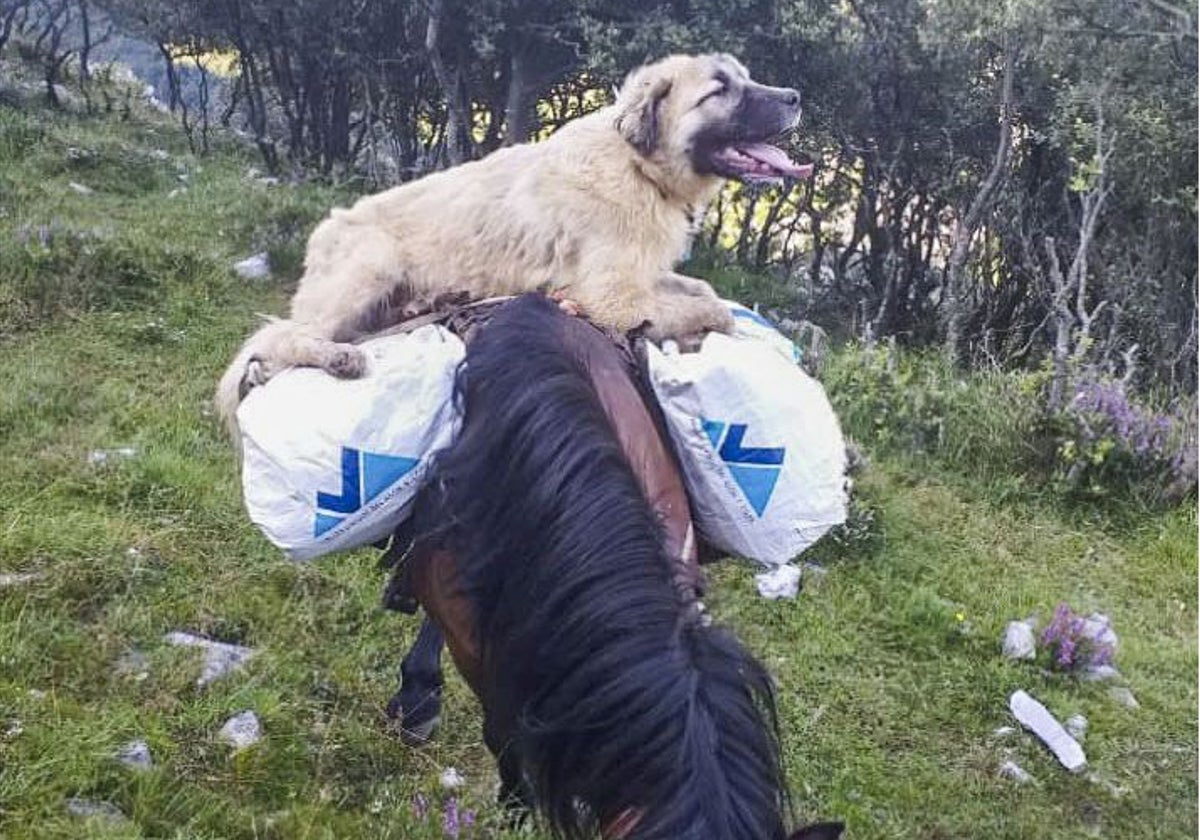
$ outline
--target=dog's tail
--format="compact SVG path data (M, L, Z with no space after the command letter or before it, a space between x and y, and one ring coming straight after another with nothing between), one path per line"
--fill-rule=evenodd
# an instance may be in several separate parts
M236 448L240 451L240 431L237 420L237 407L251 386L259 383L248 380L251 364L257 360L269 358L270 354L268 348L280 332L288 329L288 321L264 315L267 322L243 344L232 362L219 380L214 396L214 407L218 417Z

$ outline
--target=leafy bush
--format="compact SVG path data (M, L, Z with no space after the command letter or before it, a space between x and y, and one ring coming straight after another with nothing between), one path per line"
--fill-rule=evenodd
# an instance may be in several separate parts
M1039 449L1030 433L1038 421L1037 385L1030 377L1019 374L991 372L966 375L954 370L938 354L900 353L893 347L852 344L833 354L824 375L825 385L843 424L851 436L873 448L901 455L919 454L934 456L961 469L993 478L1011 479L1015 468L1038 461Z
M1120 381L1087 374L1077 381L1071 400L1060 410L1047 413L1044 432L1055 440L1055 478L1067 492L1092 496L1117 494L1151 504L1175 502L1195 491L1197 479L1197 451L1194 403L1176 408L1175 412L1155 410L1137 401Z
M1135 399L1118 381L1080 374L1070 402L1061 409L1050 409L1046 400L1048 373L981 371L966 373L952 369L941 355L899 352L893 347L850 344L833 355L823 378L846 432L869 447L896 455L933 457L948 467L984 481L1026 491L1037 486L1073 499L1131 501L1147 507L1173 503L1195 492L1197 483L1196 408L1194 402L1170 411L1156 411Z

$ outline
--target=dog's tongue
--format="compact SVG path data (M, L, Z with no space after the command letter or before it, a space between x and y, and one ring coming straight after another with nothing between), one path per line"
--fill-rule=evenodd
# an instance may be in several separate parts
M807 178L811 176L814 168L812 164L799 164L792 160L784 151L777 147L766 143L748 143L736 145L737 152L754 159L776 171L781 175L796 178Z

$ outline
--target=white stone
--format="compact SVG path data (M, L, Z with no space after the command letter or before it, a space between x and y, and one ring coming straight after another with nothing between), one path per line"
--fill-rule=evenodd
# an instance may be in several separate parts
M38 580L41 576L36 573L0 573L0 589L23 585Z
M1081 714L1075 714L1068 718L1064 723L1065 730L1074 738L1078 741L1082 741L1086 734L1088 727L1088 721L1086 717Z
M137 450L133 447L126 446L108 450L97 449L90 452L88 458L89 463L94 466L103 466L115 461L132 458L137 455Z
M122 764L135 770L141 771L150 770L153 766L152 757L147 743L143 740L135 740L121 747L116 754L117 760Z
M164 637L167 642L175 646L198 647L204 650L204 663L201 675L197 680L197 685L203 686L241 666L258 653L256 650L243 646L215 641L185 632L173 631Z
M1014 727L1008 726L1000 726L993 731L993 737L998 738L1005 738L1013 734L1017 731Z
M262 739L262 730L259 720L254 712L248 710L235 715L225 722L218 734L219 739L237 749L243 749L253 745Z
M82 196L88 196L93 194L94 190L83 184L76 182L69 182L68 187L76 193Z
M1005 628L1002 644L1002 651L1004 656L1011 659L1033 659L1036 655L1036 643L1032 627L1026 621L1009 621Z
M1005 761L1000 766L999 771L1001 775L1023 785L1032 782L1033 778L1028 772L1012 761Z
M1080 672L1080 678L1084 681L1093 682L1120 678L1120 672L1114 667L1110 665L1093 665L1085 668Z
M238 276L247 280L258 280L267 279L270 275L270 267L268 255L263 251L234 264L234 270Z
M798 594L801 577L801 572L799 568L790 564L783 564L767 572L763 572L755 575L755 583L760 596L769 600L788 599L793 598Z
M441 786L444 790L451 791L457 790L461 788L466 784L466 780L456 768L452 767L447 767L441 774L439 779Z
M149 659L145 653L137 649L126 652L114 663L114 671L118 676L131 677L139 681L143 680L149 676Z
M1135 709L1141 706L1130 689L1122 686L1114 686L1109 689L1109 695L1112 700L1125 707L1131 709Z
M82 818L99 817L110 820L124 820L125 816L116 806L109 802L103 801L95 801L79 798L71 798L66 801L66 811L73 816Z
M1111 621L1107 616L1100 613L1093 613L1083 621L1082 635L1098 644L1109 646L1115 654L1118 645L1118 638L1111 626Z
M1010 709L1018 721L1046 744L1063 766L1072 772L1081 772L1087 765L1086 756L1078 743L1043 705L1024 691L1015 691L1010 698Z

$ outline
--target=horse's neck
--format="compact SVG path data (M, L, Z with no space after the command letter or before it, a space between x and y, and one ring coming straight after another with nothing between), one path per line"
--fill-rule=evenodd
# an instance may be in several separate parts
M695 601L702 588L695 537L688 499L676 460L666 441L666 430L657 420L645 396L635 383L639 375L633 351L624 337L615 336L624 364L616 363L612 355L598 352L594 342L577 342L575 351L581 356L600 401L643 494L662 525L665 552L673 561L673 580L686 604Z

